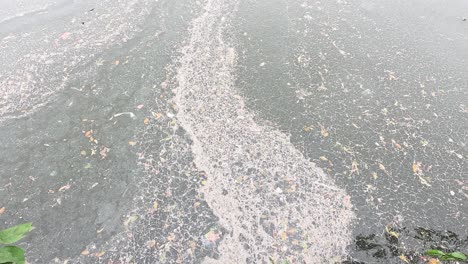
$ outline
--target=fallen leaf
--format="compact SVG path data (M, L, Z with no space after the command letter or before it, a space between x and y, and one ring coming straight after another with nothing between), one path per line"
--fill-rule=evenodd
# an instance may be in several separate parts
M107 156L107 155L110 150L109 148L102 146L104 147L101 147L100 151L101 159L105 159Z
M428 264L439 264L442 263L438 260L434 258L430 258L427 263Z
M399 258L406 263L410 263L409 262L406 256L402 255L400 255Z
M65 32L59 37L63 40L65 40L69 38L71 34L70 32Z
M157 210L158 208L158 203L156 200L153 204L153 209Z
M287 233L283 231L283 232L280 233L280 236L282 240L286 240L288 236L287 237Z
M149 118L145 118L144 121L143 121L145 125L148 125L150 121Z
M135 108L140 109L141 109L145 106L142 104L139 105Z
M428 183L428 181L420 175L418 175L418 176L420 180L421 184L425 185L429 187L433 186L432 185Z
M102 251L100 252L92 254L96 257L103 257L101 256L105 255L106 252L104 251Z
M0 215L2 215L6 210L6 208L5 207L1 207L0 210Z
M151 240L147 242L147 246L150 248L151 248L155 247L156 243L156 241L155 240Z
M81 256L82 255L86 256L90 254L91 253L87 250L85 250L81 252Z
M323 161L328 161L328 159L324 156L320 156L319 159Z
M414 174L420 175L424 174L422 173L421 164L422 166L421 162L415 162L414 164L413 162L412 169Z
M68 185L62 186L61 189L60 187L58 191L61 192L63 192L69 189L70 189L71 185L70 187L70 184L66 184Z
M138 143L135 141L130 141L127 143L131 146L134 146Z
M91 135L93 132L93 130L88 130L90 131L86 131L84 134L84 136L88 138L92 136Z
M80 152L82 156L86 156L86 154L87 154L85 150L83 150Z
M379 164L379 169L383 170L381 171L386 171L386 169L384 165L380 163Z
M121 64L120 63L120 61L119 60L115 60L114 64L117 65Z
M127 226L131 223L135 222L138 218L138 216L134 215L131 216L124 221L124 225Z
M220 239L220 234L213 230L210 230L206 235L205 233L205 238L209 241L213 243L214 243L218 240Z
M153 113L153 116L157 119L158 119L163 115L160 113Z
M195 202L194 206L197 207L198 207L202 204L199 202Z
M87 169L91 169L92 167L91 163L86 163L88 164L85 164L84 168Z
M392 230L387 227L385 227L386 232L390 235L396 238L399 238L399 236L396 232Z
M325 138L329 136L329 134L327 130L326 130L324 126L320 125L320 132L323 137L325 137Z

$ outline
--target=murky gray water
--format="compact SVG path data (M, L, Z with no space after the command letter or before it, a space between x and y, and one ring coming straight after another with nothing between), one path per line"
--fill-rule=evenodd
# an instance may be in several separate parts
M420 256L427 248L438 247L468 252L468 183L466 158L468 80L467 69L468 5L465 1L336 1L326 2L301 0L109 1L0 1L0 208L6 208L0 215L1 227L31 220L36 228L22 243L30 263L264 263L401 263L403 255L409 263L424 263Z

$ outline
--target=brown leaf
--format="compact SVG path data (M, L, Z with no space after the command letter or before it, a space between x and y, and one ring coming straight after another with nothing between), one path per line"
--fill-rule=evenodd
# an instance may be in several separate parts
M93 130L88 130L90 131L86 131L84 134L84 136L88 138L92 136L91 135L93 132Z
M104 251L102 251L100 252L92 254L96 257L101 257L107 252Z
M6 210L6 208L5 207L1 207L0 210L0 215L2 215Z
M120 63L120 61L119 60L115 60L114 64L117 65L121 64Z
M149 118L145 118L143 122L144 122L145 125L148 125L150 121L150 119Z
M156 241L155 240L151 240L147 242L147 246L150 248L151 248L155 247L156 243Z
M427 264L440 264L441 263L438 259L432 258L430 258L427 262Z

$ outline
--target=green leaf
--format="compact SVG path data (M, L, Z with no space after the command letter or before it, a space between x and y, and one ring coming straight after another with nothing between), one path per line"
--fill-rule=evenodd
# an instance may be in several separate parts
M441 250L430 249L431 250L427 250L425 253L425 255L438 257L446 255L444 252L440 251Z
M25 263L24 250L20 248L15 246L6 246L0 248L0 263L6 263L23 264Z
M0 244L10 244L15 242L23 238L27 232L29 232L32 228L32 223L25 223L0 231Z
M460 252L453 252L446 255L449 256L450 256L457 259L458 260L467 260L467 256L464 254Z

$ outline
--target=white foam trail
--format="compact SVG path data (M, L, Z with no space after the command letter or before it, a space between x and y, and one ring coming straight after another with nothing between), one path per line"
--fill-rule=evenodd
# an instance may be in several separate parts
M223 36L228 26L229 18L233 15L237 1L227 0L207 0L204 9L204 13L193 21L188 42L182 50L182 56L177 65L176 74L178 85L174 101L179 108L177 117L181 125L193 139L192 149L197 167L202 170L206 171L208 179L203 191L206 200L220 219L220 223L228 232L224 237L219 248L221 256L217 263L237 263L267 261L269 257L275 258L287 258L295 264L300 260L309 263L324 263L344 254L346 246L350 243L350 225L354 217L349 198L344 191L337 187L331 178L304 157L291 143L287 136L266 126L262 126L255 123L253 114L248 112L234 86L236 58L236 51L226 43Z

